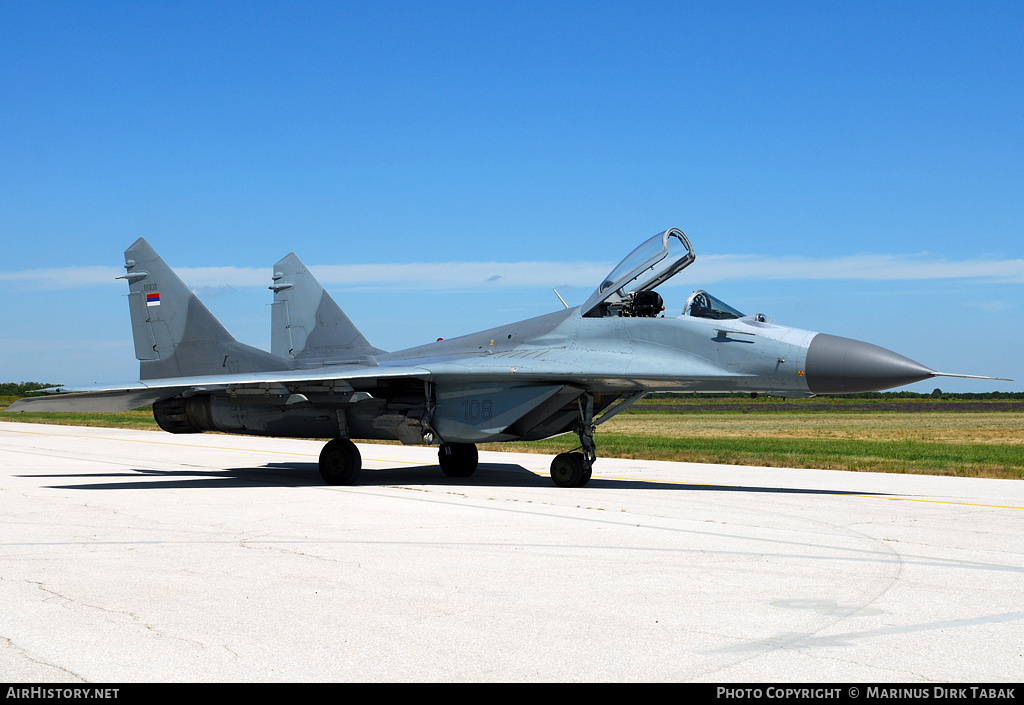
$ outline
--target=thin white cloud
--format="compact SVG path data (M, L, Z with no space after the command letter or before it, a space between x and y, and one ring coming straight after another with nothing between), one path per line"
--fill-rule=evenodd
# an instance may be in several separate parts
M107 283L114 283L117 277L124 273L122 268L98 266L81 266L79 267L53 268L44 268L25 270L13 272L0 272L0 282L23 283L32 289L56 290L71 289Z
M325 287L385 288L392 289L472 289L522 287L583 286L593 287L612 267L606 263L504 262L449 262L445 263L366 265L331 265L311 266L310 270Z
M755 280L923 280L970 279L1004 283L1024 283L1024 259L1002 260L995 259L945 260L922 254L906 256L890 255L860 255L828 259L747 255L703 255L691 266L694 278L706 283L735 279ZM593 288L612 267L612 263L578 262L448 262L431 263L328 265L309 266L311 270L326 288L375 288L393 290L478 290L490 288L559 287ZM0 282L19 283L30 289L64 290L93 285L125 285L115 279L123 273L119 268L93 266L26 270L18 272L0 272ZM192 288L270 286L271 268L226 267L178 268L178 275Z
M825 279L848 280L891 280L984 279L1008 283L1024 283L1024 259L1006 260L985 259L950 261L922 254L905 256L891 255L859 255L829 259L818 259L794 257L784 258L766 258L750 255L709 255L699 259L692 267L700 266L701 279L715 281L730 279L777 280Z

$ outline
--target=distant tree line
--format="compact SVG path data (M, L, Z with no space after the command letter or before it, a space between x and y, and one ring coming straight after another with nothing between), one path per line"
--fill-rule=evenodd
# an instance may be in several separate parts
M1017 400L1024 399L1024 392L1005 392L961 393L945 392L937 388L928 394L909 392L876 392L849 396L856 398L880 398L884 399L915 398L973 400Z
M827 395L823 398L862 399L890 399L894 400L903 399L939 399L962 400L1024 400L1024 392L1000 392L964 393L945 392L937 388L930 393L925 393L905 391L873 392L853 394ZM731 397L749 399L751 395L744 393L718 394L694 393L662 393L657 396L664 398L698 398L719 399Z
M19 383L10 382L6 383L0 383L0 396L23 396L32 391L61 386L61 384L49 383L23 382Z

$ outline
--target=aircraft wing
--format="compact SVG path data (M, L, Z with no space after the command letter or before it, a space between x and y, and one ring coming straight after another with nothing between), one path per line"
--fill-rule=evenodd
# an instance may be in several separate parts
M429 370L407 366L390 369L371 367L354 368L342 371L337 368L313 371L287 371L264 373L212 375L181 378L156 379L110 386L80 387L71 392L24 398L16 401L8 407L7 411L88 412L121 412L149 405L157 401L178 396L190 397L195 395L232 389L295 388L306 385L330 385L352 390L352 384L374 386L378 380L392 378L408 378L429 377Z
M117 413L149 405L161 399L172 397L190 390L188 386L150 388L140 383L118 388L105 388L100 390L49 394L45 396L27 397L13 402L6 410L13 412L96 412Z

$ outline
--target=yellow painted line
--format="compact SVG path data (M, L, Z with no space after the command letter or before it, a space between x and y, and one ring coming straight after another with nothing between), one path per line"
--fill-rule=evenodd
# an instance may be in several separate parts
M967 506L971 507L998 508L1024 510L1024 507L1013 506L1009 505L998 505L974 503L945 500L931 500L906 497L884 496L882 497L870 495L862 495L856 494L850 496L858 496L872 498L885 499L893 501L900 501Z

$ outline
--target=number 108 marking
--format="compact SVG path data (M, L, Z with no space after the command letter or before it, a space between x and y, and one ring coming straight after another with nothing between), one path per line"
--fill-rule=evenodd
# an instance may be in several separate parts
M474 399L462 401L465 421L474 422L491 419L493 412L493 402L489 399L480 400Z

